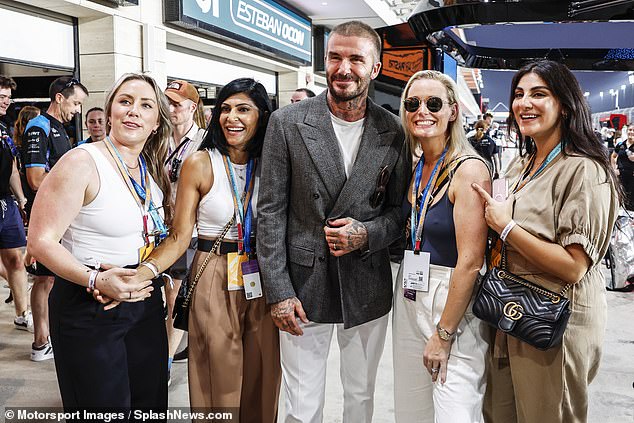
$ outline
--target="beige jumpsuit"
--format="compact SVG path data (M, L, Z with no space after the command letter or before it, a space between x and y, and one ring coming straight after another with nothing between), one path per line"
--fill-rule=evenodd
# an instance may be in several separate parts
M588 158L559 155L544 171L517 192L513 218L519 226L536 236L565 247L571 244L580 244L592 262L588 273L565 294L571 301L571 314L561 345L546 351L536 349L512 337L498 335L492 348L485 407L485 420L489 423L579 423L587 421L588 385L597 374L605 329L607 312L604 280L599 265L608 247L609 239L618 211L618 203L615 191L604 169ZM535 267L509 246L507 256L509 270L517 275L558 293L565 284ZM525 160L520 160L514 166L523 167ZM509 169L515 175L519 175L518 169Z

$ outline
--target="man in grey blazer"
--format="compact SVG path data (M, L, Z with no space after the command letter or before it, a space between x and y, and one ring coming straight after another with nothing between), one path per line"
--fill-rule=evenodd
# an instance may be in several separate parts
M354 21L336 26L330 33L326 57L328 90L316 97L282 108L272 114L264 143L258 207L258 257L267 300L271 305L272 318L281 331L281 349L284 387L286 395L285 422L318 422L322 420L327 356L333 331L336 326L341 358L341 376L344 389L344 422L371 422L376 371L383 349L393 290L388 247L403 231L404 222L401 207L411 170L410 158L398 119L368 99L369 82L379 74L381 39L372 28L360 22Z

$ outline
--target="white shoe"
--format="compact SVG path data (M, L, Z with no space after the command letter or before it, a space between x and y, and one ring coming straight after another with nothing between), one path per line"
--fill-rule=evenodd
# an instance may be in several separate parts
M14 324L17 329L28 331L32 333L34 332L33 323L32 313L29 311L25 311L21 316L17 316L14 320Z
M30 360L38 362L54 358L53 350L52 345L50 341L50 336L47 342L43 345L39 347L35 347L32 343L32 348Z

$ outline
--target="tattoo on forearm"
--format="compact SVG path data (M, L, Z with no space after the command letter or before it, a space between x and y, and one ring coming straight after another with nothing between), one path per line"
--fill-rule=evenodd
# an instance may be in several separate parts
M345 231L346 235L346 249L352 250L361 249L367 242L367 230L364 225L360 221L352 220L348 227L347 227Z

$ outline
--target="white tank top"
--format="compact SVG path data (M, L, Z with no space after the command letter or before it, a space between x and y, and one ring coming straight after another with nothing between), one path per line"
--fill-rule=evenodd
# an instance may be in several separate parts
M215 148L208 151L211 162L214 182L208 193L202 198L199 204L197 217L198 235L207 238L216 238L220 236L224 227L229 221L234 213L234 205L231 190L231 185L226 173L221 153ZM260 166L256 168L254 191L252 196L251 207L253 214L252 236L255 236L257 216L257 203L259 186ZM238 192L243 193L246 181L246 165L232 164L236 174ZM237 226L235 222L224 239L238 240Z
M94 265L98 263L106 263L118 266L134 265L140 262L139 252L145 245L143 234L143 216L133 196L118 170L114 168L102 152L93 144L83 144L77 147L86 151L91 155L99 174L100 186L98 194L90 204L82 207L62 237L61 243L80 262L87 265ZM162 206L163 194L150 175L151 196L153 204L158 207ZM148 223L150 232L155 228L150 217ZM159 208L159 212L163 217L163 209Z

